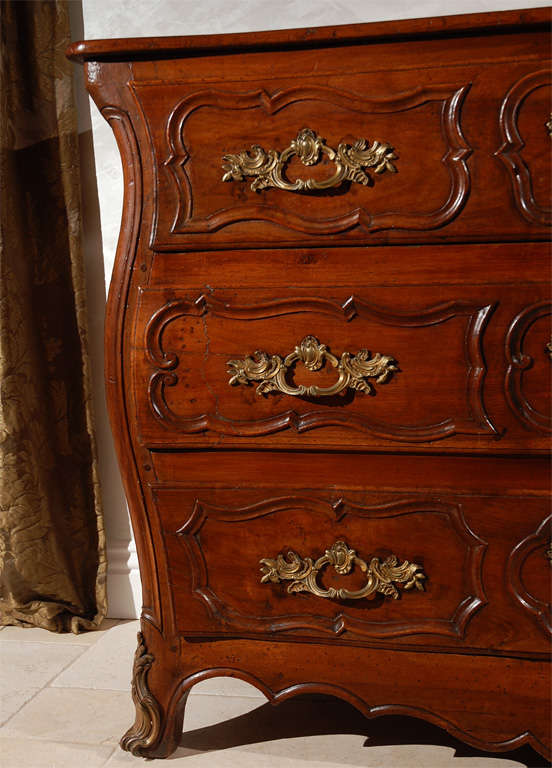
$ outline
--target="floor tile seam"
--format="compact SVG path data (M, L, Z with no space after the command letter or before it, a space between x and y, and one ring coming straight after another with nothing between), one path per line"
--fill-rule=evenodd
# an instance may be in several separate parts
M70 661L42 686L43 689L52 687L52 683L71 666L85 654L88 649L85 647L76 657L70 660ZM81 647L79 646L71 646L74 647Z
M100 768L106 768L112 759L115 755L115 754L120 748L119 744L118 743L114 745L113 749Z
M0 730L0 747L2 741L13 740L20 740L24 742L30 740L37 742L44 742L54 744L61 744L69 746L75 746L80 747L84 746L91 747L113 747L105 761L110 760L119 748L119 743L111 741L98 742L88 742L76 741L69 739L60 740L49 737L47 738L34 735L19 735L15 733L2 734ZM107 763L103 763L102 768Z
M115 749L119 744L119 737L109 738L103 740L89 741L71 741L64 737L57 738L51 735L40 735L25 733L26 734L16 731L9 731L4 734L0 728L0 746L3 739L21 739L36 742L42 742L65 745L70 744L75 746L102 747L109 747L113 745L114 749L110 756L110 759Z
M49 639L31 639L33 640L1 638L1 642L24 643L34 643L77 646L87 649L92 647L103 638L106 637L108 632L115 629L120 626L138 620L126 619L108 619L113 622L112 626L87 632L76 633L70 632L52 632L44 630L49 635ZM0 630L15 628L19 628L23 633L26 629L33 630L38 630L37 626L21 627L14 625L1 625ZM75 638L85 636L91 638L91 642L78 642ZM60 638L59 640L52 640L53 637Z
M252 699L257 700L264 703L268 703L268 699L264 696L258 696L250 694L238 694L218 693L214 693L194 692L192 687L190 691L189 696L201 696L221 698L229 698Z
M113 688L90 686L80 686L56 685L52 684L55 680L43 687L58 691L62 690L71 691L104 691L114 693L121 693L125 694L131 692L131 686L130 681L128 689ZM244 699L260 701L264 704L269 701L265 697L243 694L212 693L196 692L192 690L189 695L191 697L204 697L230 699Z
M25 700L18 709L14 712L4 721L0 725L0 735L2 730L6 727L12 718L17 714L38 695L43 689L39 687L35 689L30 689L35 691L30 697L30 698Z
M99 638L90 644L81 643L69 641L64 641L42 640L38 639L30 640L13 639L0 637L0 644L10 644L27 645L34 644L54 646L58 648L67 646L72 647L78 647L87 650L94 646L98 642Z
M191 691L189 694L189 699L193 697L200 697L216 699L237 700L258 701L260 707L268 703L268 702L265 698L261 699L260 697L236 695L199 693L195 694Z
M131 690L130 683L128 689L106 688L101 687L83 686L52 685L47 686L50 690L61 691L103 691L111 693L131 694Z

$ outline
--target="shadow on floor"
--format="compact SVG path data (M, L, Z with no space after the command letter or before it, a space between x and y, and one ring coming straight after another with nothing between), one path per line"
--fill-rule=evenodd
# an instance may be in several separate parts
M527 745L509 752L488 753L464 744L438 727L418 719L401 716L383 716L369 720L349 704L330 697L317 696L300 698L282 703L275 707L267 703L248 713L208 727L185 732L179 746L192 753L215 751L276 740L331 734L356 734L366 737L364 748L401 745L430 745L448 747L455 751L455 757L499 758L513 761L531 768L547 768L550 764Z

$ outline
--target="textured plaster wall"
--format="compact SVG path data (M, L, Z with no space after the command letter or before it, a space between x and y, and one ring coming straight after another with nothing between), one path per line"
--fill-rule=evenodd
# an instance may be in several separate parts
M81 0L71 0L73 38L108 38L238 32L308 26L343 24L543 6L548 5L549 0L483 0L419 0L415 3L399 0L240 0L233 2L225 0ZM80 67L75 79L79 100L85 211L85 249L89 279L89 297L91 321L91 348L94 363L100 466L104 499L110 563L108 587L111 606L110 615L116 617L133 617L139 609L140 602L138 572L126 509L109 432L103 397L102 368L102 347L104 291L108 285L113 265L120 221L123 190L120 158L111 130L101 117L93 104L88 108L82 86Z

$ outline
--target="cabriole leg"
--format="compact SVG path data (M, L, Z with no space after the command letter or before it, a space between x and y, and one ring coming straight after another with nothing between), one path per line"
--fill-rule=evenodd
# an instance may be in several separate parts
M132 696L136 711L135 721L122 738L120 742L121 748L137 756L163 758L169 756L178 746L182 735L184 712L188 691L183 692L176 705L171 708L167 706L168 702L160 702L152 694L148 685L148 673L154 662L154 656L148 652L143 634L139 632L138 643L134 659L132 685Z

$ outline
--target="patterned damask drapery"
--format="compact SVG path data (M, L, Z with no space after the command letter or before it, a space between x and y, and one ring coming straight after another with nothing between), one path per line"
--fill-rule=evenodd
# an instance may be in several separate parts
M77 126L72 83L72 67L63 54L70 38L66 0L1 0L0 5L0 409L0 624L34 625L56 631L79 631L95 627L106 614L106 557L93 428L89 367L86 338L86 310L81 238L80 191Z

